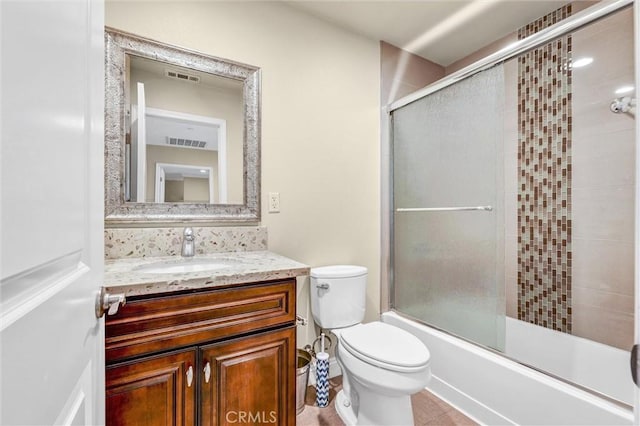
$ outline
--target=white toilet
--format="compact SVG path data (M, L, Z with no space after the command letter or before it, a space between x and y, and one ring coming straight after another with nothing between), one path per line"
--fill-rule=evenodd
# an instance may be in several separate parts
M364 317L367 271L366 267L347 265L311 268L311 298L313 319L323 329L330 330L338 339L336 358L343 374L343 388L336 397L336 410L346 425L414 425L410 395L423 390L430 378L430 353L424 344L416 337L404 330L378 321L365 324L360 324Z

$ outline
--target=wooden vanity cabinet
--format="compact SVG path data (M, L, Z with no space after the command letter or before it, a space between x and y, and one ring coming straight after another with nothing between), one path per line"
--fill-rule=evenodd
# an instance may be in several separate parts
M252 424L295 425L295 359L296 355L295 328L295 279L178 294L165 294L129 299L116 315L106 318L106 420L108 425L225 425Z
M207 425L268 424L295 425L295 328L290 327L285 329L237 340L209 345L200 348L202 366L210 366L211 376L209 381L204 379L201 394L201 425Z
M173 354L146 357L131 363L108 367L106 373L106 403L107 425L195 425L196 389L193 376L196 364L196 350L189 350ZM188 373L191 378L188 384Z

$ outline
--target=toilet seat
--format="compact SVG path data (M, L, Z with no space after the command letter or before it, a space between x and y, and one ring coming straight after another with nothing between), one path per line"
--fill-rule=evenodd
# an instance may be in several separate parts
M430 358L430 353L423 343L416 337L405 330L377 321L360 325L343 330L340 334L340 342L347 351L357 358L365 362L388 370L408 373L421 371L428 367Z

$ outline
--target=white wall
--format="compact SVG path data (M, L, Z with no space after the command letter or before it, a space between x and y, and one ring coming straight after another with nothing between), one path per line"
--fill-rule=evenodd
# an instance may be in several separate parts
M106 5L106 25L144 36L260 67L262 72L262 224L268 226L270 250L313 266L341 263L359 264L370 268L367 302L367 320L377 317L379 309L380 230L379 175L379 107L380 63L378 42L352 34L280 3L248 2L154 2L108 1ZM267 192L280 192L281 213L267 214ZM308 279L298 296L299 313L310 315L305 308L308 296ZM307 339L304 330L298 338Z

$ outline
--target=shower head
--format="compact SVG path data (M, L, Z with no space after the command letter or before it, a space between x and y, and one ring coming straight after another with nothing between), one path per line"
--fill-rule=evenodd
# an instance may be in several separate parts
M620 97L613 100L610 105L610 110L615 113L629 113L633 115L635 114L636 99L628 96Z

